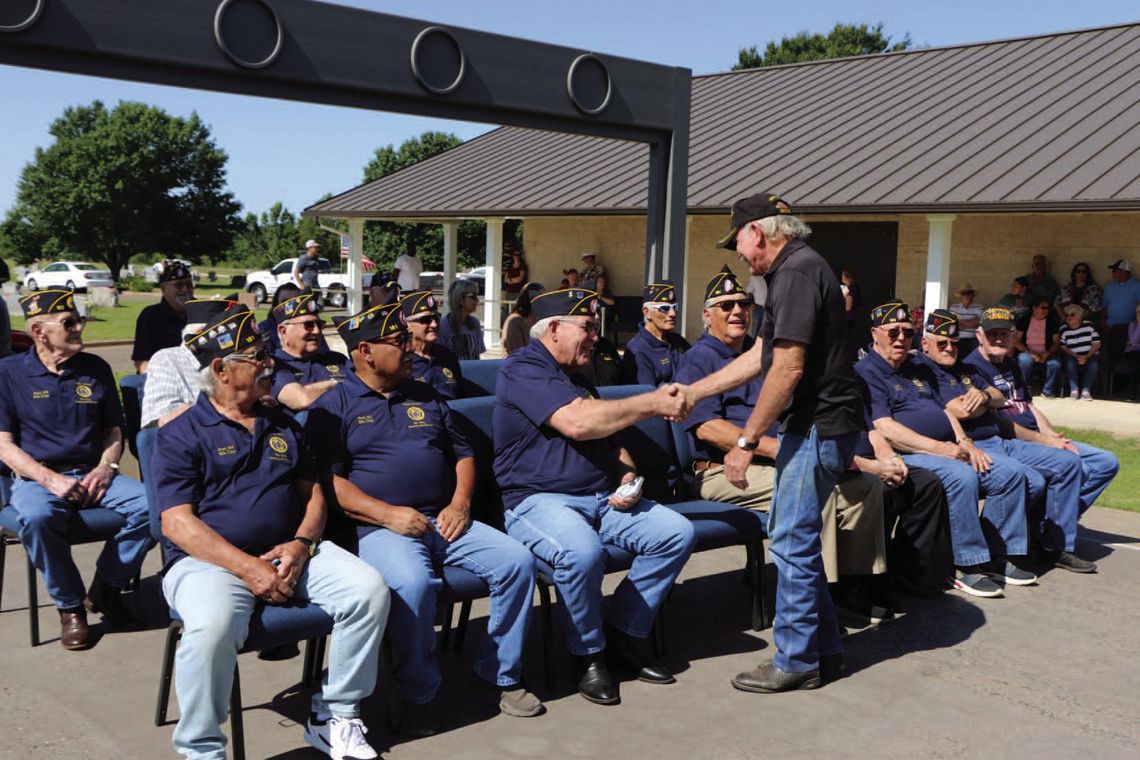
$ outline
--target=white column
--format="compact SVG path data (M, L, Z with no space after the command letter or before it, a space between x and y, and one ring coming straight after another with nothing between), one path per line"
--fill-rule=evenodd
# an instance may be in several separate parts
M926 285L924 306L926 315L934 310L948 308L950 285L949 281L950 261L952 246L952 228L956 215L952 214L935 214L927 216L929 228Z
M356 314L362 310L363 298L362 280L363 270L362 262L363 252L363 227L364 221L360 219L349 219L350 252L347 271L348 275L349 288L347 308L349 314Z
M455 280L457 269L457 262L458 222L448 222L442 224L444 236L443 265L444 278L443 285L443 299L446 307L447 295L451 285Z
M685 222L684 267L679 276L670 273L677 289L677 295L680 306L680 315L679 334L684 337L688 336L689 315L688 290L691 242L691 217L687 215Z
M487 350L497 356L500 351L500 342L499 317L501 302L501 273L504 219L486 219L486 254L485 261L486 271L483 326Z

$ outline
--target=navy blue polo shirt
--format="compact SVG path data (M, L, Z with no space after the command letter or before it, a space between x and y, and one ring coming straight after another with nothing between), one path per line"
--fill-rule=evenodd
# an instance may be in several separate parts
M940 441L955 441L955 435L942 404L935 391L935 381L930 370L908 357L897 370L872 350L855 366L855 371L862 383L867 407L869 411L869 423L889 416L918 434Z
M182 333L187 323L185 312L179 313L163 298L157 304L153 304L142 309L137 318L133 349L131 357L132 361L147 361L159 350L179 345L182 341Z
M196 404L160 429L149 472L155 480L155 498L160 512L189 502L198 518L236 548L256 556L294 537L303 517L305 507L296 489L295 480L317 481L317 467L300 428L284 409L255 405L255 426L252 435L244 426L221 415L205 395L200 393ZM167 569L187 554L178 546L167 540Z
M494 474L501 488L505 508L512 509L530 494L542 492L584 495L610 490L615 484L614 463L619 445L616 436L587 441L572 441L546 423L557 410L579 398L597 398L597 390L579 375L568 376L540 340L533 340L525 347L507 357L499 372L493 416Z
M999 389L1007 401L1005 406L999 409L998 413L1030 430L1038 430L1037 421L1030 406L1032 402L1032 393L1015 360L1008 355L1000 364L996 365L989 361L977 348L967 356L963 363L972 368L991 385Z
M347 358L341 353L329 351L316 354L309 358L299 358L286 353L282 348L272 355L275 362L272 395L276 398L285 386L295 382L304 386L330 379L343 380L349 372L346 368Z
M954 399L965 394L973 386L984 392L992 385L971 366L958 362L951 368L944 368L920 352L915 357L915 361L921 366L929 370L935 386L935 393L940 402L944 406ZM964 419L959 421L968 436L975 440L986 440L1000 435L1000 428L994 412L987 411L972 419Z
M666 332L663 340L656 339L642 324L635 335L626 344L623 362L623 381L628 384L643 384L656 386L672 381L679 366L681 357L691 346L685 339L673 332Z
M412 363L411 378L416 381L428 384L446 399L460 398L462 386L462 374L458 358L455 353L445 346L435 344L428 347L429 358L416 353L412 353Z
M11 433L16 444L27 454L38 461L54 466L95 466L103 454L105 436L111 429L123 426L123 414L113 374L107 362L94 354L79 352L64 363L59 375L48 372L33 349L21 354L13 355L0 360L0 430Z
M318 455L324 468L350 481L368 495L394 505L412 507L432 516L449 504L454 494L456 482L455 469L457 461L474 456L465 436L454 420L444 398L429 385L408 379L400 383L386 398L363 383L355 373L350 373L345 381L321 396L310 413L306 426L310 439L319 442ZM379 528L374 525L357 524L358 535L362 537Z
M725 393L704 398L695 405L684 424L691 438L695 458L717 462L723 462L725 452L700 440L695 433L698 427L708 421L722 419L740 427L744 426L752 412L762 386L762 380L757 376L745 384L730 390ZM722 341L706 333L692 347L685 355L676 376L677 383L689 384L717 371L730 363L739 355ZM742 351L748 351L754 342L751 338L746 338Z

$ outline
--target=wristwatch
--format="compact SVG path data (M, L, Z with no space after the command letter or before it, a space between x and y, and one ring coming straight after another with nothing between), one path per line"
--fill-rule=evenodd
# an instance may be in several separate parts
M302 543L308 550L308 556L311 557L315 556L319 542L302 536L295 536L292 540Z
M750 452L756 450L759 444L759 440L753 440L751 441L743 435L736 440L736 446L739 448Z
M120 466L117 462L105 461L101 461L100 464L108 466L111 469L117 474L120 470Z

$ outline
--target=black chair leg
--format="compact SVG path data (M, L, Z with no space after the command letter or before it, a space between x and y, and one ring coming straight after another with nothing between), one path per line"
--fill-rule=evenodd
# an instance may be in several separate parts
M658 612L653 624L650 635L653 651L654 658L661 658L668 654L666 643L665 622L665 605L662 605Z
M551 597L551 587L539 580L538 586L540 601L541 625L541 632L545 678L545 685L548 690L554 690L556 683L556 675L553 651L553 605Z
M439 613L441 625L440 637L437 647L439 652L444 653L449 650L451 637L451 632L454 610L454 602L449 602L440 608Z
M771 627L772 623L765 597L763 572L765 566L763 540L747 547L749 576L752 593L752 626L754 631L759 631Z
M155 727L166 724L173 673L176 649L181 636L181 625L173 621L168 628L160 675L159 691L156 706L154 722Z
M456 629L455 642L455 652L461 653L469 621L472 605L472 600L467 600L461 604L458 624Z
M321 647L318 639L313 638L306 640L305 645L301 682L303 687L307 689L314 689L319 682L319 675L322 669L323 661L323 656L320 661L317 658L317 652Z
M30 639L32 648L38 646L40 642L38 602L38 584L37 571L29 555L27 562L27 577L29 620Z
M386 725L390 735L395 735L399 733L401 725L400 714L400 698L396 688L394 676L394 661L390 636L385 634L382 640L381 651L381 670L380 677L383 696Z
M0 533L0 610L3 609L2 603L3 593L3 583L5 571L8 538L7 533Z
M235 760L245 760L244 739L244 731L240 679L240 670L235 662L230 704L230 716L232 755Z

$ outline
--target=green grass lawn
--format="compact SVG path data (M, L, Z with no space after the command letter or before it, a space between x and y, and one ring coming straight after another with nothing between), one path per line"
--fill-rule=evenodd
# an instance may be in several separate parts
M1075 440L1113 452L1120 460L1121 467L1119 473L1097 502L1097 506L1140 512L1140 439L1132 438L1117 438L1103 432L1087 430L1076 430L1061 428L1060 432Z

